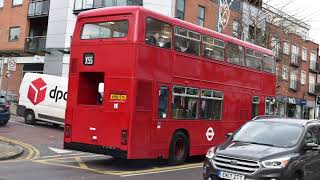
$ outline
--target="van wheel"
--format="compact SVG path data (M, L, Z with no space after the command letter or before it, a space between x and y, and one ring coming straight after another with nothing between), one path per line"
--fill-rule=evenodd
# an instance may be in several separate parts
M188 156L189 150L189 141L188 137L182 132L180 130L173 135L170 145L169 158L169 162L175 165L178 164L185 162Z
M28 124L32 125L35 124L35 116L33 111L29 110L28 109L25 113L25 118L24 116L25 120L25 123Z

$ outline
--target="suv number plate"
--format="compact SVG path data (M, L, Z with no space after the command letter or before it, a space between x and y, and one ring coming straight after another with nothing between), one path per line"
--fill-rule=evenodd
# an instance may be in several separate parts
M231 173L220 171L219 173L219 177L222 178L232 180L245 180L245 176L243 175L242 175Z

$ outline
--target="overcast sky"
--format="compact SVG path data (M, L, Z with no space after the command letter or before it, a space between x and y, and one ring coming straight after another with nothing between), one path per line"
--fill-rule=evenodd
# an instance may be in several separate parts
M287 14L293 15L299 19L301 19L308 24L311 25L310 36L310 38L319 44L320 44L320 1L318 0L267 0L263 2L265 2L279 9L283 9L284 12L287 12Z

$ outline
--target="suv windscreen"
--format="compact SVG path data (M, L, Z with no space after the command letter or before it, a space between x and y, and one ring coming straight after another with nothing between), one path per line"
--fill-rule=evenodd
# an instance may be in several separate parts
M291 147L295 145L298 141L303 130L303 128L299 126L295 125L288 124L275 122L261 122L253 121L246 124L234 135L233 140L233 141L250 143L255 144L259 144L273 146L286 148L287 147Z

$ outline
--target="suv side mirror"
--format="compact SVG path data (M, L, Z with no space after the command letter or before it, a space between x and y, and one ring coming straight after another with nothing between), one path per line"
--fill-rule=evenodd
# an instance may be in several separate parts
M228 139L234 134L232 133L228 133L225 135L226 139Z
M308 150L312 150L316 151L319 150L319 145L314 143L308 143L305 145L305 149Z

